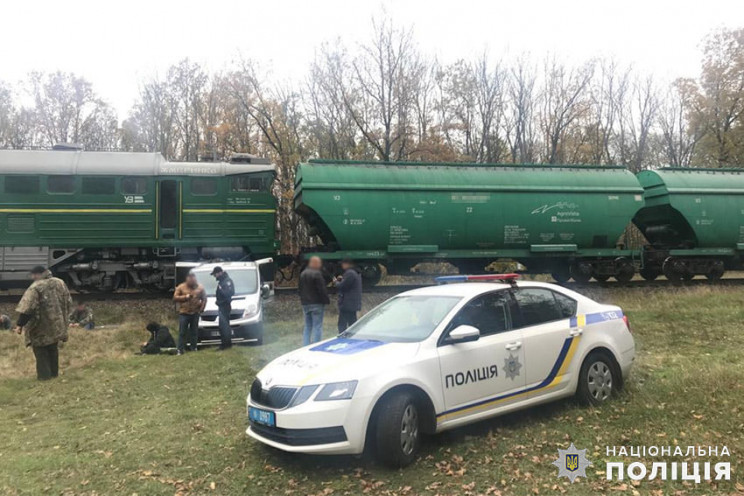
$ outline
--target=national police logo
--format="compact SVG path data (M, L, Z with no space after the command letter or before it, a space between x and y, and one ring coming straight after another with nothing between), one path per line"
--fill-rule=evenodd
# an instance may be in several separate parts
M504 366L502 369L505 373L505 377L513 380L520 375L520 370L522 366L517 357L510 353L510 355L504 359Z
M577 477L586 477L586 469L593 464L586 458L586 449L582 450L578 450L572 442L570 446L567 450L558 450L559 454L558 459L552 463L559 468L558 477L565 476L573 483Z

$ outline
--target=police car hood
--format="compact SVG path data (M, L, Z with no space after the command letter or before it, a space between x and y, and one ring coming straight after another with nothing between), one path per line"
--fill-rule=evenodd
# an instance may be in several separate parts
M419 348L420 343L388 343L380 341L346 338L333 338L333 339L305 347L283 355L274 360L258 373L258 377L264 387L280 385L287 386L297 386L328 383L360 379L395 365L407 363L415 356Z

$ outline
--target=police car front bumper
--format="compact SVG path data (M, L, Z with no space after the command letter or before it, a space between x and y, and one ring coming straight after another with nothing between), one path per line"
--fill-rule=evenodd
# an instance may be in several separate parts
M247 403L248 410L252 407L265 411L274 412L275 426L269 426L250 421L246 433L251 437L265 444L284 451L317 454L361 454L364 448L367 412L366 403L363 398L355 397L349 400L321 401L309 400L299 405L285 409L275 410L253 403L249 396Z

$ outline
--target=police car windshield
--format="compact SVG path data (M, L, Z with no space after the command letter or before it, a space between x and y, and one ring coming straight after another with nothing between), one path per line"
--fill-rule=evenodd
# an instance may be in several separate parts
M256 269L252 268L229 269L225 267L225 270L233 281L236 295L252 294L257 292L258 288L258 279ZM198 281L203 285L208 296L215 296L217 282L215 278L210 275L210 271L195 271Z
M342 335L349 338L376 340L387 342L418 342L427 339L444 318L461 299L460 297L448 296L405 295L392 298L375 308L363 317Z

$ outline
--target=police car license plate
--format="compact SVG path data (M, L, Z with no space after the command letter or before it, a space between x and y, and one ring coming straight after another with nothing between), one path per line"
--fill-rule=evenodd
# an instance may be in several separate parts
M249 419L254 422L272 427L274 427L276 422L275 417L275 413L271 411L262 410L254 407L249 407Z

